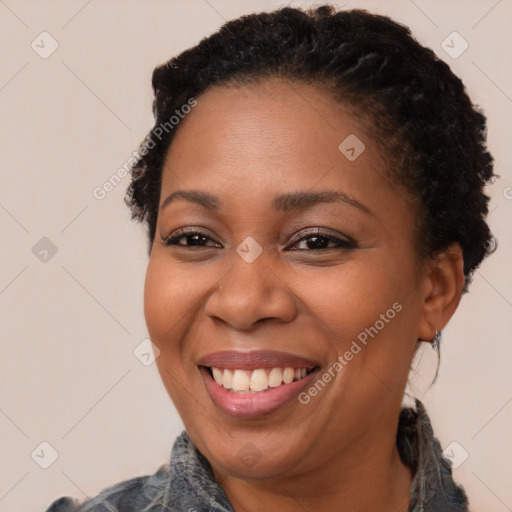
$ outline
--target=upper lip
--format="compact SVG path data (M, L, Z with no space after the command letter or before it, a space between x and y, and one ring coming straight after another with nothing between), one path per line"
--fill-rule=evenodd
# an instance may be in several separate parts
M311 369L319 365L319 363L307 358L300 357L289 353L269 350L237 351L221 351L208 354L200 358L197 363L199 366L214 367L226 369L242 369L253 370L261 368L286 367L302 368Z

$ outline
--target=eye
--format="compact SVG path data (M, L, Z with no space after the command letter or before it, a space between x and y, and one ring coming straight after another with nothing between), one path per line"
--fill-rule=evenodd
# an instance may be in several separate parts
M296 241L293 245L301 244L304 246L297 249L290 249L291 251L302 250L316 250L314 251L339 248L346 249L355 248L356 244L350 240L338 237L331 234L320 229L318 229ZM335 244L330 246L329 244Z
M195 229L180 229L177 233L162 240L163 246L169 246L173 245L183 247L215 247L222 248L222 245L215 241L205 232ZM206 245L207 241L213 242L213 245ZM184 241L184 244L179 242Z
M340 248L345 249L355 248L356 244L350 240L338 237L324 231L318 229L297 240L292 246L303 244L297 249L289 249L290 251L305 250L313 250L315 251ZM211 247L222 248L221 244L217 242L205 232L195 229L181 229L176 233L162 240L163 246L196 247Z

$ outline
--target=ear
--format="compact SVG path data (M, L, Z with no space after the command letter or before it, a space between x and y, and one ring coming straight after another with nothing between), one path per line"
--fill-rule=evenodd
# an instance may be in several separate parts
M448 322L456 310L461 298L465 280L463 269L463 254L459 243L454 243L450 247L436 255L426 266L427 270L422 285L422 312L418 329L418 338L427 341L434 339L436 331L441 331Z

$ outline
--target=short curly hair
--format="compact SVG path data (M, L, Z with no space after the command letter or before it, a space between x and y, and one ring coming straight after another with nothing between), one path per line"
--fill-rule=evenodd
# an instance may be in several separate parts
M131 168L132 177L125 200L134 218L147 224L150 251L155 237L163 163L177 129L157 130L194 97L217 85L242 86L275 77L297 82L316 84L355 111L363 120L369 136L375 136L388 167L387 173L394 183L404 187L418 206L416 216L416 245L421 258L431 256L455 242L460 243L463 253L466 292L474 271L485 257L495 249L496 242L486 222L489 198L484 194L483 187L494 179L493 159L486 147L486 118L468 97L463 83L435 53L417 42L407 27L381 15L376 15L360 9L337 11L331 4L309 9L283 8L270 12L246 15L226 23L216 32L155 69L152 78L155 125L141 144L139 158ZM155 146L148 151L147 143L151 138Z

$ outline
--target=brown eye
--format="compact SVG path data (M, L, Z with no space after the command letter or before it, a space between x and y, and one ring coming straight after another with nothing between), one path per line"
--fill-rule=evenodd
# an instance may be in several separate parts
M221 248L222 246L205 233L198 230L181 230L175 234L164 239L162 245L169 246L173 245L183 247L216 247ZM207 245L208 241L212 241L214 245ZM180 243L183 239L186 243Z
M321 250L341 248L347 249L357 247L354 243L348 240L333 236L332 234L320 231L315 231L315 232L301 238L292 245L303 244L303 248L295 249L290 250Z

